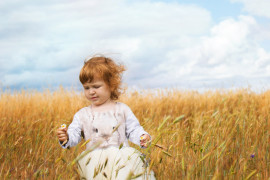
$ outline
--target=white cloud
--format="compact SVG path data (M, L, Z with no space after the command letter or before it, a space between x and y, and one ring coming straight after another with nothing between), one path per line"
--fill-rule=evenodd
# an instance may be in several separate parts
M231 2L239 2L243 3L244 7L244 10L254 15L263 16L269 18L270 18L270 1L268 0L231 0Z
M42 88L52 87L56 84L70 87L72 86L77 88L78 87L77 80L78 79L74 74L78 72L78 68L74 68L66 71L48 72L40 71L22 71L19 75L16 73L12 73L5 75L2 79L2 83L7 87L13 87L18 88L22 87L27 88L27 87Z
M248 80L256 84L260 78L265 83L270 75L270 53L258 43L269 36L269 32L262 28L252 16L240 16L236 19L228 18L214 25L209 11L198 6L185 4L142 1L129 2L122 0L111 1L87 0L73 1L50 1L42 2L33 1L25 5L19 1L11 1L7 4L0 4L0 81L4 86L19 87L24 84L32 88L49 84L55 86L60 84L71 85L78 83L78 75L84 59L88 56L98 53L102 53L124 62L128 69L124 77L126 83L131 86L139 86L144 88L177 86L188 87L205 87L229 86L235 83L241 86Z
M0 81L5 85L15 85L25 81L38 80L42 81L47 79L48 80L56 76L34 76L38 71L50 74L58 71L65 72L74 67L78 68L82 66L84 58L89 55L97 53L112 54L125 62L129 67L131 73L127 74L128 79L133 77L141 79L143 62L148 61L147 68L153 66L154 61L160 62L166 53L161 51L169 51L170 46L178 46L178 39L183 39L188 36L205 34L211 23L210 13L204 9L193 5L181 5L176 3L146 2L139 1L130 3L121 0L113 1L88 1L84 0L78 1L74 1L70 0L57 2L53 1L39 2L34 1L26 3L18 1L11 1L7 3L1 4L0 21L0 72L1 77ZM78 76L78 71L72 75ZM155 54L162 55L158 58ZM21 78L14 78L19 75Z
M182 82L194 82L199 86L203 84L206 85L209 79L211 81L211 85L216 86L222 82L228 86L233 84L244 85L241 81L245 80L247 85L252 82L254 86L257 86L259 81L263 79L263 82L266 82L270 75L269 69L270 65L270 53L261 47L257 40L257 34L260 34L260 29L254 18L249 16L239 16L239 19L227 19L212 27L209 36L203 36L194 41L194 43L189 45L184 48L178 48L167 53L167 57L168 61L162 63L152 71L156 74L158 74L158 79L163 83L167 85L178 86ZM151 83L152 79L147 79L147 83Z

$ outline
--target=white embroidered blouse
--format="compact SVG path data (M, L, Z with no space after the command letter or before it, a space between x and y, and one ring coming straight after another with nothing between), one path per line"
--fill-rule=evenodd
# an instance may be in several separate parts
M82 133L83 132L85 140L90 140L90 142L86 144L86 149L90 148L94 144L98 142L99 140L103 140L100 147L115 146L120 146L121 143L124 146L129 146L128 141L129 140L135 144L140 145L140 136L144 134L148 134L143 128L140 124L138 120L129 107L125 103L116 102L114 109L102 112L96 112L92 111L91 106L85 107L81 109L75 114L72 122L69 126L67 131L69 138L68 142L64 145L61 146L64 148L71 147L77 145L81 141Z

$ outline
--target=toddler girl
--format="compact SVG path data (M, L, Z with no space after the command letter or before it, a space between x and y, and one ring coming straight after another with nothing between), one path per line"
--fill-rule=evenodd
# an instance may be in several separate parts
M91 105L81 109L75 114L72 122L68 128L58 128L57 135L62 147L66 148L74 146L80 142L82 137L86 140L91 140L86 145L86 151L94 147L98 147L92 151L78 161L79 171L82 179L124 179L138 176L138 179L155 179L153 171L149 172L145 165L143 158L136 149L129 147L128 140L145 148L150 140L150 136L143 128L129 107L123 103L116 101L120 94L121 77L125 68L121 65L116 64L112 59L105 57L94 57L85 62L79 77L84 89L84 93L86 98L91 101Z

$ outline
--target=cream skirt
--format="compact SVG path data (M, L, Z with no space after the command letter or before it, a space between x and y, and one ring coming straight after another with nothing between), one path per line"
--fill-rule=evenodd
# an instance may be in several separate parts
M114 180L137 179L137 180L142 179L146 179L155 180L155 177L153 171L149 171L149 168L145 167L147 166L143 156L139 151L131 147L123 147L120 149L117 147L110 147L102 149L96 149L88 154L78 161L78 168L80 173L81 179L85 179L89 180L93 179L100 180L110 179Z

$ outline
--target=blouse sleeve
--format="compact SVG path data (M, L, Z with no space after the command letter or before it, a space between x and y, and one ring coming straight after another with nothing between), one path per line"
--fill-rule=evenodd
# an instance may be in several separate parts
M59 141L60 145L64 148L68 148L76 145L81 141L81 134L82 128L81 124L77 115L75 114L72 122L69 126L67 131L68 135L68 141L65 145L61 145L61 144Z
M126 110L125 115L126 113L126 135L127 137L131 142L140 146L140 136L144 134L148 134L150 136L143 128L140 124L138 120L134 114L128 106L125 107L127 107Z

